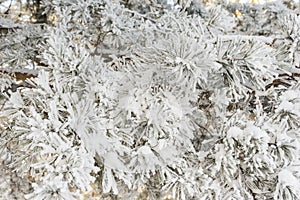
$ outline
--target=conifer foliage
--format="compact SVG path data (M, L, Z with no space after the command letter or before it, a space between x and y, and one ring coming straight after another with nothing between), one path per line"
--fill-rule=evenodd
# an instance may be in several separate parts
M1 15L0 62L0 157L0 199L62 200L83 199L201 199L205 200L216 199L260 199L293 200L300 199L300 81L300 22L299 9L292 2L259 4L220 3L212 5L196 0L191 1L123 0L47 0L43 1L27 1L27 6L32 6L33 17L32 22L15 22L6 15Z

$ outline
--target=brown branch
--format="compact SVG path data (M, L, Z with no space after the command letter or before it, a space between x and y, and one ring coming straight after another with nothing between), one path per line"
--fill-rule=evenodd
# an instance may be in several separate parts
M279 79L275 79L274 81L273 79L273 82L265 86L266 91L267 90L273 86L278 87L276 86L282 85L286 87L290 87L292 85L288 83L283 81L284 80Z
M6 74L8 75L17 81L25 81L27 79L32 78L36 78L38 74L38 71L36 70L21 70L17 71L19 70L4 69L0 69L0 73Z

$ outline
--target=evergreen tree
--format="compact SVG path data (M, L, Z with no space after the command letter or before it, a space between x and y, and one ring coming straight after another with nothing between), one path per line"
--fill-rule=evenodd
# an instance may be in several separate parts
M173 199L279 199L300 200L299 142L300 114L300 47L300 17L296 5L275 2L258 5L221 2L212 6L196 0L191 1L83 0L47 0L41 1L27 1L25 6L31 13L31 21L12 21L8 11L1 16L0 69L0 146L1 152L0 199L163 199L167 197Z

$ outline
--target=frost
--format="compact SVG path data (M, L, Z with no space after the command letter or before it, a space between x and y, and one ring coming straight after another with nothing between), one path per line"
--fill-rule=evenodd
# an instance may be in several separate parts
M12 104L18 108L22 108L24 105L24 103L21 96L19 92L15 92L11 94L10 97L10 101Z
M59 177L55 177L53 180L49 180L49 182L40 186L39 184L33 183L33 188L35 188L34 192L30 194L26 194L25 197L27 199L66 199L75 200L77 195L76 192L71 192L68 188L67 183L64 182L60 180L61 177L57 176Z
M112 173L111 169L107 168L105 168L103 172L104 174L102 183L103 191L106 193L110 192L112 189L113 194L118 194L118 189L116 188L116 184L115 179Z
M297 4L274 2L256 5L215 1L213 6L206 1L138 0L55 0L49 1L20 1L31 13L32 22L13 23L10 19L12 12L0 17L1 34L0 43L0 139L0 199L163 199L169 197L173 199L242 199L299 199L300 106L299 61L299 20Z
M283 169L278 175L278 182L274 196L275 199L284 199L284 197L290 199L295 199L299 198L300 194L300 189L299 191L300 185L299 179L294 176L292 172L288 169Z

